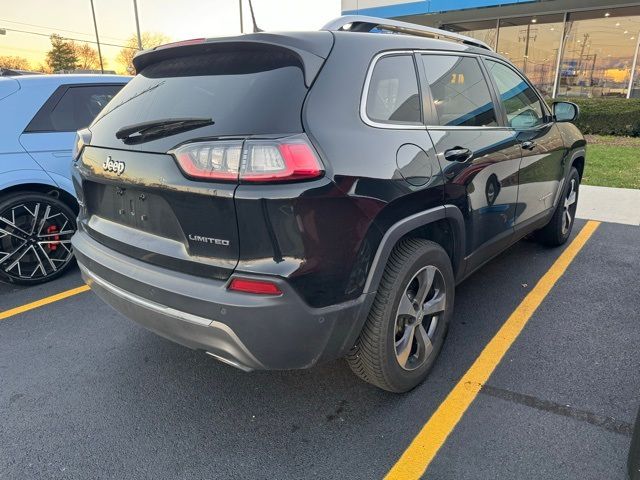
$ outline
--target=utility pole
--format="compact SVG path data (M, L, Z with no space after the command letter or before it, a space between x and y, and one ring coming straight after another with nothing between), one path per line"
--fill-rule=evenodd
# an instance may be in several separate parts
M538 33L538 27L532 28L531 24L527 24L526 29L519 30L518 38L518 42L524 41L525 45L524 53L523 58L523 73L528 75L529 73L528 69L529 63L530 44L531 40L536 41Z
M628 99L632 97L632 93L634 82L634 76L637 66L637 60L640 49L640 31L636 35L637 39L635 51L635 56L634 54L632 65L629 83L626 97ZM639 76L640 78L640 73Z
M97 25L94 6L93 0L90 0L95 31L97 47L99 56L101 73L104 74L104 69L99 38Z
M239 8L240 26L240 32L241 34L244 33L243 30L243 9L242 0L239 0Z
M530 38L530 34L531 28L530 24L527 24L526 36L525 49L523 67L523 71L526 75L528 72L527 70L529 53Z
M137 0L133 0L136 29L137 33L138 49L141 50L143 49L140 30L139 21L138 11L137 4Z

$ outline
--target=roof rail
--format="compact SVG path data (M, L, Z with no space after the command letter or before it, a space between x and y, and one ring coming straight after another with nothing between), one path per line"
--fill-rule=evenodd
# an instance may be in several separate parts
M391 32L423 37L450 40L469 45L489 50L493 50L488 44L470 37L447 31L431 27L388 19L368 16L354 15L346 15L329 22L321 30L336 31L369 32L375 29L385 30Z

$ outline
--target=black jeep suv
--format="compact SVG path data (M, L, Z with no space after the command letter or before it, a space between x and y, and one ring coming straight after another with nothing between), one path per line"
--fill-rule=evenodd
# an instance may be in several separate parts
M363 379L389 391L405 392L424 380L442 346L453 311L455 285L500 252L529 233L551 246L565 243L571 231L585 156L585 140L572 122L578 112L573 104L557 103L551 111L534 87L511 64L477 40L442 31L388 20L357 16L340 18L317 32L275 34L257 33L231 38L194 40L160 47L135 56L137 75L108 105L88 129L78 133L73 176L81 208L73 246L85 280L111 306L154 332L242 369L298 369L345 356L353 371Z

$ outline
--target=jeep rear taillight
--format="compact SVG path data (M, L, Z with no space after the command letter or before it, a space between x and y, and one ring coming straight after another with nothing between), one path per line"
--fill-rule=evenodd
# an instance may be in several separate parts
M226 141L219 141L217 142L198 142L186 144L176 149L172 152L184 173L190 177L202 179L235 180L237 181L242 153L242 142Z
M268 140L224 141L196 142L182 145L171 152L186 175L197 179L218 180L238 180L251 183L288 181L312 179L321 176L324 170L317 155L303 134L280 139Z

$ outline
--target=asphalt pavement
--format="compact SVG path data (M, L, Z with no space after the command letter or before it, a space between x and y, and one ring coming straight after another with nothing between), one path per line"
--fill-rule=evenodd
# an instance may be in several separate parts
M105 478L206 479L289 478L366 479L383 477L514 310L563 251L523 240L481 269L457 289L455 315L445 346L428 380L406 396L386 393L356 379L342 360L304 371L245 373L156 336L117 314L89 291L0 320L0 479L58 478L71 479ZM428 467L425 479L625 479L624 466L630 439L630 425L640 402L640 259L640 228L632 226L602 223L537 310ZM0 285L0 312L83 284L76 270L50 284L29 288ZM579 220L574 229L575 235L585 223Z

